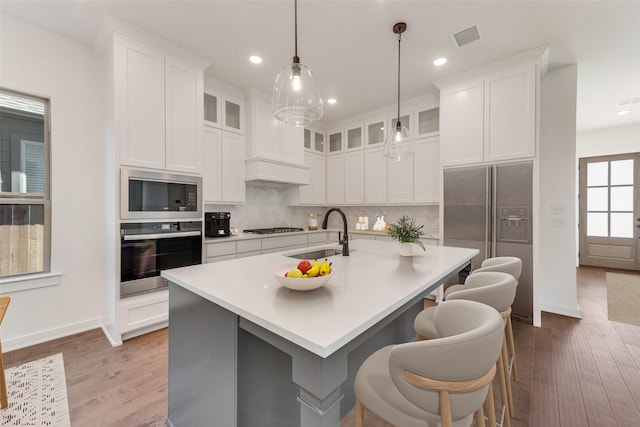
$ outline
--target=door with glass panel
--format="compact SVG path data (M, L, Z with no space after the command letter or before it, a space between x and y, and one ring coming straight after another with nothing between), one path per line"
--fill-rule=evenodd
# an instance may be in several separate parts
M589 265L634 270L640 270L640 152L620 155L584 158L580 159L579 179L580 185L579 205L580 217L580 230L579 234L580 244L579 260L581 265Z

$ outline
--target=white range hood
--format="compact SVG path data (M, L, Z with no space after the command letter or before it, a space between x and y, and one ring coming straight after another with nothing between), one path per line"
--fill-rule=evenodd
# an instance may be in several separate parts
M310 185L310 167L304 164L304 129L300 127L289 127L279 122L271 113L269 98L263 94L250 90L250 96L246 99L247 135L245 169L245 181L250 182L266 182L293 185Z
M284 184L299 185L306 185L310 184L310 167L305 165L296 164L277 160L253 157L253 158L245 160L245 180L248 182L268 182Z

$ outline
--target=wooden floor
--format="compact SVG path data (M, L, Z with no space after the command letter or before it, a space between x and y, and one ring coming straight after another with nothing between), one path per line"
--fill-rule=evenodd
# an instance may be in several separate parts
M578 269L579 304L585 318L581 320L543 313L541 329L514 321L520 382L513 385L516 416L511 422L514 427L530 426L543 427L565 426L624 427L640 426L640 327L607 321L605 269L582 267ZM119 347L111 347L99 329L8 353L4 355L6 368L60 352L64 355L70 412L72 426L132 426L163 426L167 411L167 329L129 340ZM386 423L367 411L364 425L372 427L388 427ZM353 411L341 422L341 427L354 427Z

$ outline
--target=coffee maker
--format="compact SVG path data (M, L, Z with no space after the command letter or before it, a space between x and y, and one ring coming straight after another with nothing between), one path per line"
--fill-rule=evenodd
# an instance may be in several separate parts
M230 235L230 212L206 212L205 215L205 237L224 237Z

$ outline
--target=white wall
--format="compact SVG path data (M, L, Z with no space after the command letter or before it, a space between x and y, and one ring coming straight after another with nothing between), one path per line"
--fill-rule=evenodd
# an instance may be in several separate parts
M100 312L103 296L104 254L103 209L102 117L100 94L100 73L97 54L87 46L3 14L0 23L2 46L0 50L0 83L3 87L51 98L52 224L52 247L51 254L52 272L60 272L60 283L55 286L9 293L12 300L2 326L3 349L7 351L100 326Z
M578 132L577 137L576 158L639 152L640 150L640 124L633 124L624 126L612 127L588 131Z
M534 308L534 323L540 325L540 310L575 317L582 317L577 302L577 289L575 260L576 246L575 209L576 133L576 98L577 66L574 65L548 72L542 80L540 114L540 143L538 161L539 166L537 232L538 239L535 256L538 260L534 273L535 283L535 299L538 309Z

